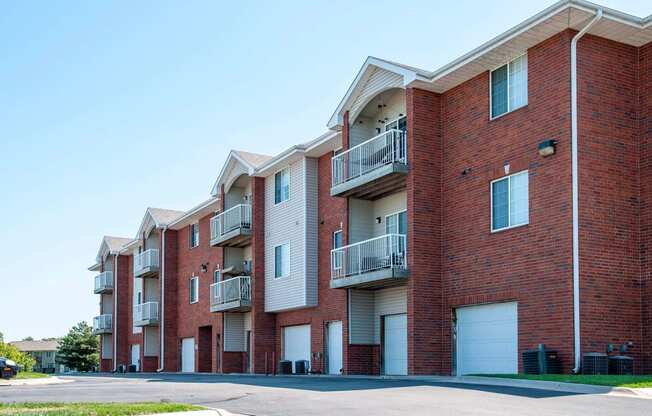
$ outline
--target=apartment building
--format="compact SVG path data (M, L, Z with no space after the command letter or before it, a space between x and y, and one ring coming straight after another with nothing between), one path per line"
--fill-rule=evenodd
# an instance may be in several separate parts
M607 345L627 345L637 373L652 371L652 343L649 323L652 310L648 252L652 227L652 215L649 211L652 137L652 21L583 1L563 0L438 70L428 71L372 57L367 59L329 120L326 134L273 156L231 150L207 201L186 212L149 209L135 239L123 242L105 236L94 269L103 273L123 268L124 289L102 293L102 316L124 309L124 318L102 333L103 370L132 362L137 347L138 370L269 373L278 370L279 360L308 361L311 372L334 374L436 374L515 373L522 369L519 354L542 343L558 352L564 372L581 369L582 353L606 351Z

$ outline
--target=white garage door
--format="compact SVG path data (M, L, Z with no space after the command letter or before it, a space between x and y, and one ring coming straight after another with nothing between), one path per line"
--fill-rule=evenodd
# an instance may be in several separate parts
M328 374L342 374L342 356L343 354L342 321L335 321L327 323L327 342L328 364Z
M407 314L398 314L396 315L388 315L384 317L384 347L383 351L384 373L387 375L407 375Z
M182 372L195 372L195 342L194 338L183 338L182 341Z
M518 373L518 331L517 302L512 302L465 307L457 309L457 375L471 374Z
M310 335L310 325L302 325L296 326L284 327L284 332L283 359L288 360L293 362L293 371L296 371L295 364L296 360L308 360L309 363L311 358Z
M136 366L136 371L140 371L140 344L134 344L132 345L131 346L131 364Z

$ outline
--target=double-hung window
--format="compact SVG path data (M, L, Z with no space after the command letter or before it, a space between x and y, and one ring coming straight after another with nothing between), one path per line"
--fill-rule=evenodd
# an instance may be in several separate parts
M222 281L222 273L221 269L216 269L213 274L213 283L217 283L221 281Z
M290 186L289 169L285 168L275 174L275 205L283 202L289 200L290 194Z
M528 172L526 171L495 180L491 184L491 205L492 231L496 231L529 223L529 197Z
M338 230L333 233L332 240L332 244L333 250L337 249L343 246L343 230ZM343 255L343 251L337 251L333 256L333 267L336 269L341 269L342 265Z
M191 248L196 247L199 245L199 225L198 223L194 223L189 226L189 243Z
M189 292L189 300L192 305L192 303L196 303L198 302L199 282L198 277L195 276L190 279Z
M527 105L528 101L527 55L523 55L492 71L490 75L491 93L491 118L495 118L501 115Z
M275 252L274 274L275 278L285 277L289 275L290 263L290 249L289 243L285 243L277 246L274 248Z

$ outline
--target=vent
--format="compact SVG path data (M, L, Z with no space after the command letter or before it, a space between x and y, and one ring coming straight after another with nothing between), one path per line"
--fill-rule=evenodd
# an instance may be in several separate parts
M586 375L604 375L608 374L608 356L604 353L600 353L595 352L591 353L587 353L583 355L582 373Z
M609 374L618 375L633 375L633 363L634 361L632 357L617 355L619 356L611 356L608 358Z
M522 354L523 369L525 374L561 374L561 363L558 356L557 351L551 350L547 350L543 344L540 344L538 349L534 349L525 351Z

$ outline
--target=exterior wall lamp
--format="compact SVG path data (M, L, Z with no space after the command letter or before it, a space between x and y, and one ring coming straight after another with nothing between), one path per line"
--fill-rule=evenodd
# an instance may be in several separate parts
M540 156L545 157L555 154L555 149L557 142L558 141L552 140L548 140L541 142L538 146L538 152Z

